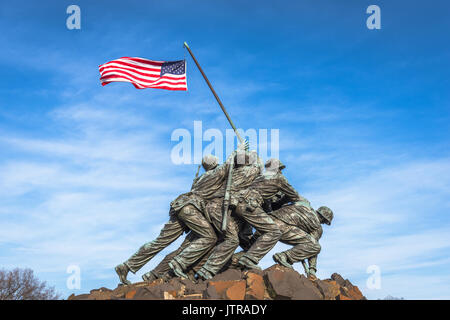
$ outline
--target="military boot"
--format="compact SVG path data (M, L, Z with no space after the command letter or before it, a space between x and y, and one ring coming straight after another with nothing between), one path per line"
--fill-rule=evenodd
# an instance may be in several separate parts
M293 269L293 267L289 262L287 256L283 253L277 253L273 255L273 260L277 263L285 267Z
M188 279L192 281L193 283L197 283L196 274L192 269L190 271L186 273L188 277Z
M129 268L126 264L123 263L118 265L115 268L116 273L117 273L122 284L127 285L131 285L131 283L128 279L127 281L127 275L130 269Z
M199 278L203 280L208 280L213 278L213 274L209 272L209 271L203 268L201 268L201 269L196 272L198 273L196 273Z
M169 266L175 274L176 276L187 279L189 278L184 272L180 264L174 259L172 261L168 263L169 265Z
M148 282L152 282L158 278L150 271L148 272L143 275L142 276L143 281Z
M312 281L316 281L318 279L316 275L316 269L312 267L309 268L308 276L307 274L308 279Z
M163 274L163 275L158 278L162 279L165 283L166 282L175 277L176 277L175 273L171 270L168 271Z
M261 268L253 261L247 257L245 256L243 256L239 259L238 264L239 266L244 269L254 269L261 270Z

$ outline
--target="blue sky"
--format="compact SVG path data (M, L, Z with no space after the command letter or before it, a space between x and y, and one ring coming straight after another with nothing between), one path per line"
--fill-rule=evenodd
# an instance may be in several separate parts
M193 121L202 121L204 130L215 127L223 132L230 127L182 44L187 40L239 128L280 129L280 159L286 164L285 177L316 207L327 205L336 212L332 227L325 226L317 273L322 279L337 271L358 285L370 300L390 295L412 299L450 299L450 126L449 72L450 45L448 39L450 5L445 1L324 1L247 1L129 1L70 1L22 2L0 5L0 71L0 268L29 267L65 296L103 286L114 288L118 282L112 267L127 258L142 244L153 239L167 218L169 202L189 188L197 165L174 165L169 155L176 142L171 141L171 133L178 128L193 130ZM188 59L188 92L137 90L130 84L116 83L101 87L97 65L122 56L136 56L157 60ZM66 8L72 3L81 7L81 30L66 29ZM380 5L382 30L368 30L366 8L371 4ZM81 267L81 290L71 290L66 287L67 267L74 264ZM367 288L368 266L378 265L381 272L381 289ZM154 266L176 243L150 262L140 273L129 278L138 282L141 274ZM271 254L286 247L280 244L260 262L263 267L272 265Z

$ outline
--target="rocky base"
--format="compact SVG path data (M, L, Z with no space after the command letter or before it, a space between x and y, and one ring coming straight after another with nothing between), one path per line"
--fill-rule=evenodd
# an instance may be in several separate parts
M181 278L174 278L165 282L161 279L150 282L141 282L130 285L120 285L113 290L106 288L91 290L89 294L73 295L69 296L68 300L120 300L127 299L150 300L193 300L197 299L222 300L366 300L357 286L352 285L349 280L345 280L335 272L330 279L312 281L294 270L277 265L273 266L263 271L254 270L245 272L235 269L229 269L217 275L211 280L195 283L190 280Z

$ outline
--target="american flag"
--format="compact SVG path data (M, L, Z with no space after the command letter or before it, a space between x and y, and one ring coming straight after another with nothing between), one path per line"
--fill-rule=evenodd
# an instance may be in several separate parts
M134 57L123 57L118 59L110 61L99 66L99 70L101 75L100 80L103 86L112 82L130 82L138 89L151 88L155 88L171 90L182 90L187 91L186 68L186 60L172 61L154 61L142 58Z

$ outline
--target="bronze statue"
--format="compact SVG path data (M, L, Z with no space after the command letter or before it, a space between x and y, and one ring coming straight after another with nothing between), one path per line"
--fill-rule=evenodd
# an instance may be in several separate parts
M266 161L264 173L256 153L244 151L241 145L222 165L218 166L216 158L210 155L203 158L202 163L205 172L199 178L197 173L190 192L181 195L171 202L170 219L156 239L144 245L126 261L115 268L123 285L131 283L126 279L129 271L135 273L158 253L180 237L184 232L189 233L180 247L168 255L151 271L143 275L143 280L150 281L159 278L167 279L174 276L195 279L210 279L216 274L229 266L235 258L238 266L245 269L259 268L257 263L280 241L294 246L290 249L272 256L276 263L292 268L293 263L302 262L308 276L314 278L317 270L317 257L321 248L318 242L322 234L322 223L330 224L334 214L328 207L320 207L316 212L307 200L298 194L281 173L285 167L277 158ZM239 245L245 250L241 253L233 255ZM225 201L228 192L229 202ZM257 231L252 234L252 227Z

